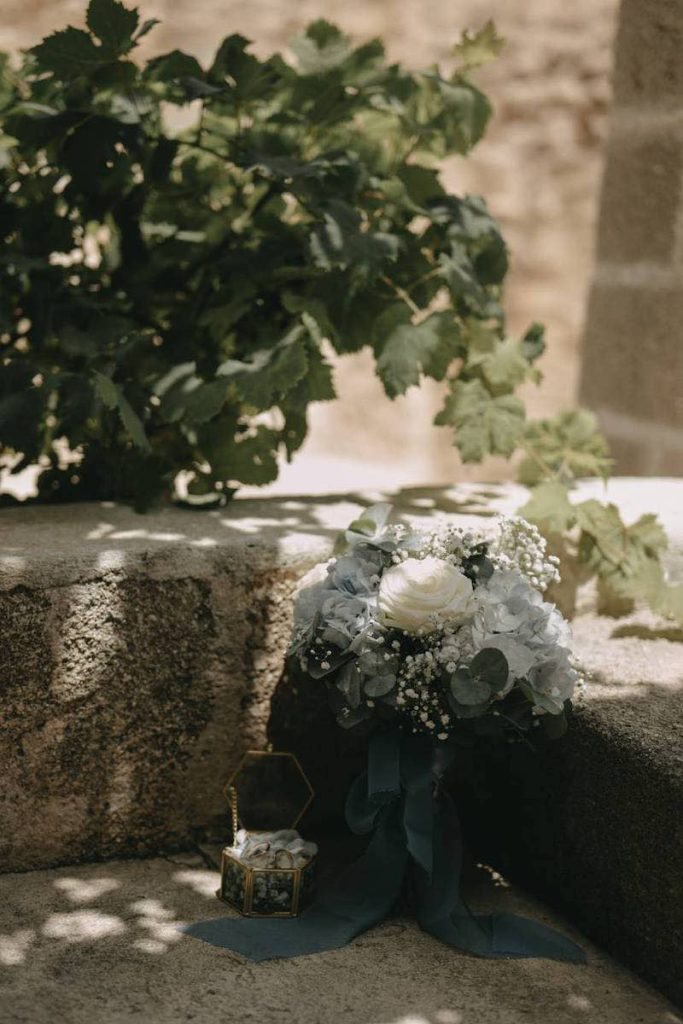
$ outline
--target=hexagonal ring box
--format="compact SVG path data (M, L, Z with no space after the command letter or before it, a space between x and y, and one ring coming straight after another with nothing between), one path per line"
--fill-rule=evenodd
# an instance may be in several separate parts
M238 831L251 842L261 836L265 839L275 831L294 830L313 798L314 792L295 755L285 752L248 751L224 788L232 810L233 845L223 848L221 860L221 883L216 895L244 915L263 917L294 917L309 903L314 891L315 875L315 854L305 857L305 862L295 866L295 857L289 853L290 866L254 866L241 860L236 847ZM283 850L277 859L281 861L288 852Z

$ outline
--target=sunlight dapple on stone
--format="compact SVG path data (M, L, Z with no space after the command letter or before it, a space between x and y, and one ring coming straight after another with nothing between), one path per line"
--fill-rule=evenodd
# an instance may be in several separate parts
M292 592L301 573L330 552L334 536L360 509L383 495L369 494L236 501L224 511L199 515L171 509L141 518L124 507L97 505L9 510L3 514L0 613L3 621L2 676L5 692L2 764L0 863L5 871L184 847L201 837L227 835L227 810L221 788L244 749L268 742L297 751L319 795L308 820L319 827L338 815L347 785L358 767L358 749L336 728L323 695L300 692L282 673L289 634ZM549 782L528 799L514 766L485 780L490 802L477 812L468 796L471 784L463 765L460 798L468 835L511 873L567 908L588 932L662 986L674 985L676 902L669 897L678 875L671 835L681 782L670 734L680 710L680 668L674 628L641 612L620 623L593 615L591 593L579 593L574 645L592 680L567 738L542 755L538 770ZM448 489L411 488L395 496L397 511L423 524L442 512L481 524L483 494L474 486ZM613 481L611 494L629 520L655 503L672 535L671 566L680 567L681 539L675 520L683 483ZM525 498L522 488L486 487L486 501L502 511L515 510ZM504 810L523 796L522 827L511 828ZM487 819L500 822L496 838L487 827Z
M581 968L545 961L490 961L458 954L419 930L416 923L399 915L345 948L292 962L276 961L250 968L234 955L186 938L176 929L184 922L227 913L212 893L219 878L195 855L179 854L173 857L73 867L0 877L0 902L4 908L0 939L0 976L3 1022L117 1024L132 1019L170 1023L223 1021L229 1024L277 1024L293 1018L300 1024L370 1024L520 1024L622 1023L633 1020L656 1024L681 1024L681 1019L667 1000L588 943L589 964ZM480 870L467 881L469 897L478 905L530 914L569 931L567 923L513 887L497 885ZM90 901L73 901L73 893L91 891Z

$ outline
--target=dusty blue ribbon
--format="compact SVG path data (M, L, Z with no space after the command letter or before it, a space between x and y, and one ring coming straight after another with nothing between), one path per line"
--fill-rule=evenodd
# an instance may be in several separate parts
M366 852L308 909L295 919L218 918L184 927L185 932L214 945L236 951L253 961L294 957L343 946L387 916L397 900L407 869L412 868L417 899L417 914L420 927L449 945L482 957L501 958L541 957L585 963L585 954L577 945L559 933L538 922L510 914L474 915L461 898L459 881L462 861L462 842L455 807L445 792L434 793L453 755L446 745L434 745L425 737L386 732L374 735L369 745L368 772L355 781L347 798L346 815L350 829L358 834L372 834Z

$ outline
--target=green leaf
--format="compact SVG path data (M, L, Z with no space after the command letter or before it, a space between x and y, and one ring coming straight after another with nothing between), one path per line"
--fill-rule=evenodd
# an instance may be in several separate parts
M493 692L500 692L507 684L509 673L509 666L504 654L498 648L484 648L473 659L468 669L474 678L485 680Z
M476 243L480 246L486 246L495 235L500 239L500 228L489 212L485 200L479 196L469 196L461 197L445 193L429 204L431 219L437 225L446 229L448 237L464 243Z
M203 382L189 392L184 402L184 422L192 426L203 424L214 418L221 410L227 398L228 387L224 379L208 382Z
M659 522L656 515L652 513L642 515L634 524L628 527L629 540L635 545L641 548L649 557L655 557L668 548L668 541L665 531Z
M262 62L255 56L246 52L247 47L251 45L249 41L238 33L225 38L219 48L209 72L209 79L214 82L228 83L231 96L241 101L251 101L271 95L279 74L271 62Z
M379 675L365 680L363 687L366 695L371 698L378 698L386 695L395 687L396 679L394 675Z
M301 318L309 331L310 342L307 346L308 369L306 373L292 389L281 399L280 406L285 417L283 437L287 458L291 459L294 452L300 448L307 434L308 426L307 407L313 401L328 401L336 397L331 366L325 361L318 347L319 341L319 334L316 321L307 324L307 320L313 320L304 312Z
M505 39L497 34L494 22L490 18L479 31L473 33L468 30L464 30L460 41L453 48L453 54L457 59L462 69L467 71L481 66L498 57L505 45Z
M631 610L635 602L647 602L656 613L683 621L683 584L671 585L667 580L659 557L666 546L666 538L654 515L648 513L628 528L622 521L615 507L586 502L579 506L582 512L582 531L579 548L579 557L590 565L597 574L601 612L617 616Z
M524 406L518 398L508 395L493 397L478 380L466 381L456 380L452 386L452 394L446 397L444 409L435 418L436 425L449 425L455 429L455 442L465 462L480 462L487 454L500 454L508 456L513 452L523 434L524 420Z
M554 473L567 482L579 477L600 476L606 479L612 464L607 443L599 431L595 415L584 408L560 413L553 418L529 423L525 435L526 448L533 451L521 464L519 470L519 480L528 486L533 486L548 472ZM548 468L543 469L541 463Z
M60 343L65 352L70 355L91 358L98 354L98 347L97 340L91 331L82 331L73 326L69 325L60 334ZM110 379L104 377L105 381Z
M502 339L493 336L489 351L469 352L467 360L467 370L477 369L493 394L503 394L513 392L529 375L529 364L523 355L522 343L513 339Z
M98 371L93 371L93 383L96 394L105 406L110 410L116 408L118 400L118 391L117 387L110 377L103 374Z
M207 445L207 453L214 475L224 481L236 481L243 484L262 485L270 482L277 477L276 449L278 440L277 433L259 425L253 433L239 440L224 434L218 435Z
M385 232L361 231L361 219L357 211L346 202L332 198L322 209L322 222L311 232L310 243L311 253L317 266L328 271L335 267L345 268L351 265L356 273L379 270L383 265L396 259L399 251L399 240L396 235Z
M627 541L627 532L620 515L618 508L613 504L604 505L593 498L573 506L577 522L584 533L588 534L604 559L617 566L624 558Z
M199 324L206 325L215 341L222 342L228 336L232 327L250 310L256 289L246 283L231 300L218 306L212 306L206 309L199 318Z
M462 360L439 421L454 426L464 459L477 460L490 453L509 454L520 439L525 414L512 390L530 376L543 344L537 325L519 342L504 340L501 286L508 264L499 226L480 197L448 195L437 172L444 155L465 153L482 134L491 109L462 70L480 64L499 44L491 28L463 37L456 73L421 72L385 62L382 44L374 39L355 48L341 30L325 21L314 22L294 44L295 67L279 54L261 60L241 34L223 39L208 70L191 54L174 49L139 68L128 58L133 45L153 27L155 19L140 22L130 0L91 0L86 32L70 27L40 42L22 68L0 58L0 328L11 353L18 322L31 323L20 349L20 381L6 364L0 377L0 445L36 456L58 435L84 454L76 491L60 471L39 488L55 495L147 501L164 493L179 471L199 474L208 498L227 496L226 480L266 481L276 475L279 452L291 457L304 440L310 403L334 397L332 370L324 355L328 343L340 354L372 348L387 393L398 396L427 376L446 379L454 359ZM656 590L649 563L658 563L660 539L653 522L627 529L621 562L611 563L591 533L580 530L582 564L615 592ZM528 453L539 463L549 459L561 480L602 467L592 422L582 432L530 429ZM199 97L201 110L183 129L173 108ZM278 428L259 430L256 413L271 409Z
M575 511L569 499L568 487L560 482L549 480L541 483L534 488L528 501L519 511L520 515L532 522L537 524L547 533L561 534L572 527L576 521Z
M392 506L387 503L378 503L363 510L360 516L351 522L345 531L347 535L350 534L352 539L357 535L361 538L374 538L384 529L392 510Z
M308 360L304 338L305 328L297 323L285 337L272 348L260 349L253 353L249 361L231 359L224 362L217 369L216 374L233 382L240 397L244 402L258 410L271 408L277 397L286 394L304 377L308 368Z
M203 74L201 66L195 58L177 49L158 56L147 62L144 74L146 79L155 82L172 82L192 76L200 78Z
M363 510L360 516L349 524L346 530L338 535L335 542L334 553L338 555L344 553L348 548L360 542L375 546L382 550L393 550L395 543L390 537L382 536L384 529L392 511L392 506L387 503L378 503Z
M439 257L439 269L453 296L456 301L463 301L476 312L483 313L487 307L488 297L484 287L478 278L475 268L466 247L459 242L453 242L450 249L450 254L442 253Z
M11 110L4 121L4 129L25 146L41 148L56 140L60 139L82 118L77 111L55 111L50 108L27 103L18 105Z
M30 51L35 58L38 70L49 72L65 80L88 74L101 67L108 57L103 50L95 44L87 32L68 26L66 29L52 33Z
M123 425L135 445L144 452L150 452L151 448L144 429L141 419L132 407L123 393L118 390L117 401L118 411Z
M294 38L290 43L290 47L296 58L298 70L304 75L317 75L337 68L347 59L351 52L350 40L334 25L321 19L309 25L304 33Z
M398 307L400 317L404 322L399 321L380 346L381 352L377 361L377 372L390 399L402 394L411 386L419 384L423 373L437 380L443 379L452 360L458 355L460 339L459 328L451 316L435 313L417 326L410 322L409 311L403 312L403 307Z
M305 385L306 391L305 399L300 403L304 405L316 401L329 401L336 397L332 367L326 362L318 348L316 343L311 343L307 349L307 372L297 386ZM306 327L307 314L303 314L302 318Z
M12 70L8 54L0 51L0 111L14 99L14 87Z
M136 446L144 452L149 452L151 449L141 420L120 388L110 377L98 371L94 371L92 377L93 386L97 395L107 409L112 410L117 408L123 426Z
M463 571L475 584L479 584L489 579L493 575L494 569L494 565L486 556L483 552L469 556L466 561L466 567Z
M136 43L153 29L157 25L161 23L159 19L155 18L151 18L145 20L135 34L135 41Z
M193 390L200 386L202 382L195 374L196 365L193 361L174 366L166 373L159 377L154 386L154 393L156 397L160 398L159 413L166 422L172 423L182 420L188 399Z
M422 206L429 200L444 194L444 189L440 182L438 170L421 166L417 164L405 164L398 169L398 175L403 183L409 196L418 206Z
M492 696L492 688L483 677L473 675L466 669L460 669L451 677L450 689L453 696L458 703L468 706L476 706L486 704Z
M443 106L442 114L434 119L430 127L437 131L443 132L448 147L455 152L466 154L482 137L491 114L491 108L486 96L465 79L456 74L449 82L436 73L428 73L424 76L435 81Z
M89 30L101 41L103 51L109 56L116 57L129 52L135 44L133 37L138 26L139 18L137 10L125 7L119 0L90 0L87 11L86 19Z
M528 329L522 339L522 349L524 357L529 363L533 363L544 353L546 348L545 335L545 327L541 324L535 321Z

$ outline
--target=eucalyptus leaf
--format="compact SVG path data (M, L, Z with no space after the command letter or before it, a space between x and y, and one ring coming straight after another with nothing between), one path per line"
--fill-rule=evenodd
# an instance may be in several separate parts
M349 661L340 671L337 677L336 686L344 696L349 705L352 709L358 707L361 701L362 692L361 685L361 676L359 671L355 662Z
M395 675L379 675L365 680L363 687L365 694L371 698L377 698L385 696L395 687L396 679Z
M473 677L477 679L485 680L492 691L497 692L503 689L508 680L509 668L507 660L502 652L495 648L485 648L476 654L469 666L469 670Z
M470 672L458 671L451 677L450 690L457 703L468 706L477 706L487 704L492 694L492 688L485 679Z
M450 691L448 697L448 703L450 708L458 718L467 719L476 719L486 714L490 706L489 700L476 704L459 701Z

